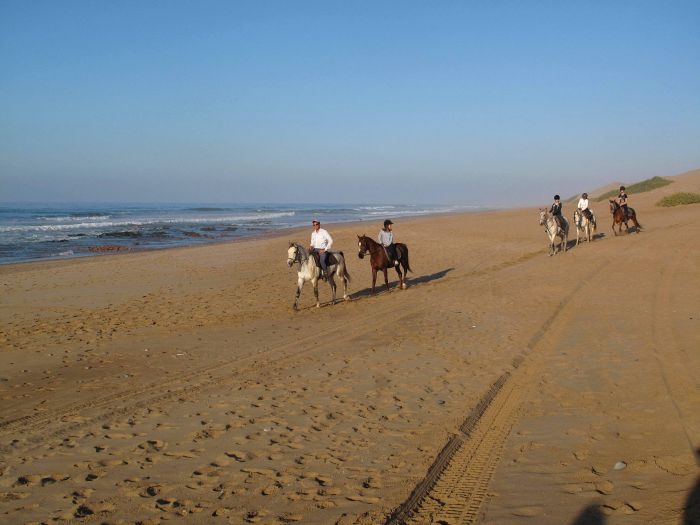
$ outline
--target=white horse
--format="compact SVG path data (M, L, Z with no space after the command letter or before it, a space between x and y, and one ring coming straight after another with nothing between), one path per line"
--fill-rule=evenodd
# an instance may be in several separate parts
M310 281L313 286L316 302L316 306L320 307L318 288L318 282L321 275L321 270L316 264L314 259L305 248L297 243L290 242L287 261L288 267L292 267L295 262L299 264L297 288L294 305L294 309L298 311L298 306L302 288L306 281ZM350 277L345 264L344 256L342 252L333 251L328 253L329 264L328 265L328 279L332 292L332 304L336 303L336 284L334 278L337 275L342 281L344 286L343 299L348 300L347 290Z
M562 216L562 221L564 224L564 229L560 228L554 218L545 208L540 208L539 224L544 226L545 230L550 242L549 256L556 254L554 242L557 237L561 239L559 246L559 251L563 250L565 253L567 249L569 224L566 218Z
M594 213L590 210L592 219L590 221L584 212L578 209L574 213L574 223L575 223L577 232L576 245L579 245L579 239L582 235L590 244L593 238L593 234L597 228L596 219Z

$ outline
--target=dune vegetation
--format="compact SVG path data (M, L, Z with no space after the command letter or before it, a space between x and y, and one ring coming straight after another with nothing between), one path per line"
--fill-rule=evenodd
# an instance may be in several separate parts
M626 192L630 194L647 192L670 184L674 181L657 176L655 177L626 186ZM618 190L611 190L597 197L595 200L599 202L612 198L618 195Z
M669 207L681 205L690 204L700 203L700 194L691 192L678 192L667 196L663 198L656 203L657 206L665 207Z

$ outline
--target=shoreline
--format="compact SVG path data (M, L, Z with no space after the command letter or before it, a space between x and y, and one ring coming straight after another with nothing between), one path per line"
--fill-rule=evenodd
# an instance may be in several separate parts
M36 264L51 264L63 262L67 263L82 260L88 260L105 257L122 257L130 255L186 249L194 249L249 242L271 238L282 237L290 232L305 231L303 225L264 231L260 233L223 240L212 239L199 244L195 243L171 246L143 248L138 247L121 250L87 253L80 255L50 257L38 259L31 259L23 261L16 261L0 262L0 272L4 268L16 265L21 266ZM428 220L436 217L480 214L484 213L505 212L509 209L489 208L469 211L464 210L401 216L401 220L424 219ZM366 220L353 220L323 223L327 225L344 227L354 225L367 224L374 219ZM379 222L384 219L375 219Z

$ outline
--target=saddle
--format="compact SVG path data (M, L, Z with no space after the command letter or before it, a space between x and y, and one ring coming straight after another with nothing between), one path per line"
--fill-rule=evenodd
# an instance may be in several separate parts
M335 257L334 252L326 252L327 256L326 260L327 262L327 266L336 265L338 264L338 259ZM318 268L321 268L320 259L320 253L316 252L312 252L315 263Z

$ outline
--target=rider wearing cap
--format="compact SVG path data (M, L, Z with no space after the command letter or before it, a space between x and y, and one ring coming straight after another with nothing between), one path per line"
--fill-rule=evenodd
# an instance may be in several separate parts
M588 194L584 192L577 205L579 211L580 211L586 216L589 221L593 221L592 213L588 206L589 206L588 198Z
M320 221L313 219L312 224L313 230L311 236L310 251L313 253L318 253L322 271L321 275L324 280L327 276L327 256L332 246L333 240L329 233L324 229L320 227Z
M628 197L625 191L625 187L620 185L619 195L615 200L620 206L623 210L625 220L628 220L628 208L627 201Z
M384 227L379 231L378 238L378 242L384 246L387 256L389 266L394 266L399 264L399 263L394 242L393 231L393 222L387 218L384 222Z
M554 201L549 211L551 213L559 228L563 230L565 229L563 221L562 212L562 203L560 202L560 198L559 194L554 196Z

